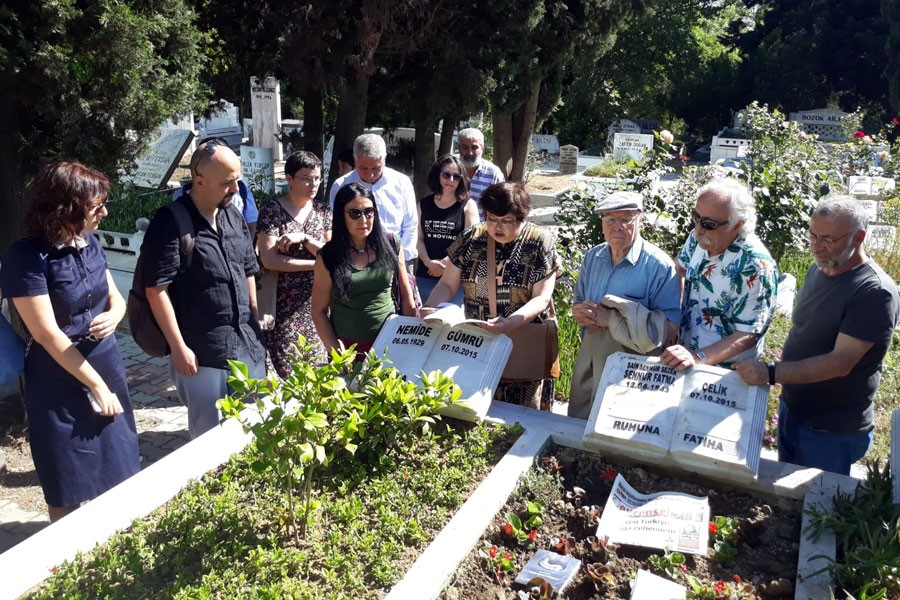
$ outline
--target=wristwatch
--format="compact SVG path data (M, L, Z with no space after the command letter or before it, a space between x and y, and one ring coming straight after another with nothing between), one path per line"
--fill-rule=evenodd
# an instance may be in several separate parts
M773 361L767 361L766 365L768 372L768 382L770 386L774 386L776 383L775 379L776 367L776 363Z
M698 359L698 363L701 364L707 364L708 358L706 354L703 351L699 350L696 353Z

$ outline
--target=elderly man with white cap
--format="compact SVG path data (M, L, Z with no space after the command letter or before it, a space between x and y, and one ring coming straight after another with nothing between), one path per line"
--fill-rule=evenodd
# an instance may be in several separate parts
M572 314L582 331L582 343L574 370L568 409L569 416L585 419L590 415L592 405L607 358L616 351L623 351L644 354L659 353L665 345L675 340L678 330L677 323L680 316L680 283L673 260L659 248L640 237L643 199L640 193L620 191L610 194L598 203L595 212L600 215L606 242L592 248L585 255L576 284Z

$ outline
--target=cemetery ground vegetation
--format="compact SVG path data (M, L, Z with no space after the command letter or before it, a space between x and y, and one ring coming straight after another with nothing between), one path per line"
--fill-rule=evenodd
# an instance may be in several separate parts
M173 500L94 550L54 569L53 575L30 597L183 598L300 598L327 597L380 598L387 592L519 435L521 429L434 420L430 412L450 399L452 383L438 373L419 384L404 381L378 360L359 367L351 384L340 383L339 369L349 367L354 353L335 356L335 363L317 368L301 362L281 388L273 390L266 381L248 379L240 363L231 365L237 394L223 403L224 413L237 414L237 402L252 395L259 396L240 418L256 439L217 471L181 491Z
M583 566L562 595L570 600L627 598L631 595L630 582L640 568L687 586L688 598L715 599L748 598L793 598L802 503L796 500L761 498L719 487L711 482L679 479L648 466L613 463L599 455L560 446L551 446L541 455L449 583L441 598L479 600L515 597L528 599L528 591L512 581L539 548L581 559ZM598 524L617 473L642 493L672 491L710 498L709 545L706 552L696 555L617 544L596 536ZM511 524L514 517L522 521L539 516L524 538ZM725 557L718 548L725 542L733 549Z

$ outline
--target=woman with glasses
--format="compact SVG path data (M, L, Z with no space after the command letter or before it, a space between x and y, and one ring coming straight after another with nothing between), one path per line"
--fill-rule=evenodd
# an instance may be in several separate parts
M279 377L286 377L292 370L293 363L299 358L306 360L322 360L325 354L311 316L311 304L315 259L320 250L331 238L332 213L328 206L315 200L321 183L321 161L313 153L298 151L290 155L285 164L285 174L288 185L288 193L263 206L258 224L257 247L262 264L266 269L278 272L275 321L267 336L267 357ZM301 334L313 348L309 356L298 357L295 345Z
M312 317L320 339L326 351L355 344L359 357L370 349L385 320L396 311L392 291L395 279L399 288L400 305L404 315L414 315L416 311L401 251L396 251L383 232L373 194L368 188L358 183L351 183L341 188L335 196L331 240L323 246L316 260L312 298Z
M561 260L556 250L554 237L550 232L526 221L531 208L531 198L520 184L506 182L492 185L481 195L481 203L487 220L465 230L447 249L449 260L441 278L426 303L426 307L434 307L451 299L462 286L466 317L486 321L485 329L500 333L507 333L532 322L543 322L549 315L549 309L556 278L561 268ZM538 380L522 383L500 383L495 398L501 400L550 411L553 400L553 380ZM496 318L491 318L488 285L489 240L493 240L496 278Z
M124 365L114 333L125 312L125 302L112 280L103 251L93 234L107 213L108 179L101 173L76 162L57 162L44 168L28 188L25 216L26 236L11 245L0 271L0 289L9 298L28 331L25 368L25 398L32 458L47 502L51 521L56 521L139 471L140 461L136 431Z
M418 208L419 215L418 252L419 259L416 272L416 282L421 298L427 299L436 285L448 263L447 249L461 232L479 222L478 209L476 203L468 197L468 179L459 159L452 155L446 155L439 158L432 167L428 176L428 183L433 193L421 199ZM463 298L461 288L451 301L462 306Z

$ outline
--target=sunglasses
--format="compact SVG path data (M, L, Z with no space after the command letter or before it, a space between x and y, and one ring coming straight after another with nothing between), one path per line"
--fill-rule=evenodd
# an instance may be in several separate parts
M363 209L355 208L349 209L345 211L348 216L353 220L358 220L363 216L367 219L374 219L375 211L374 207L368 207Z
M723 221L717 221L713 219L701 217L696 211L692 211L691 216L692 222L694 225L698 225L703 229L707 231L713 231L722 226L731 223L727 220Z
M216 150L221 146L226 147L228 146L225 140L221 138L210 138L202 142L198 146L196 150L192 155L189 167L192 173L200 174L197 170L199 164L215 154Z
M455 173L441 171L441 177L446 180L451 181L459 181L462 179L462 175L459 173Z

